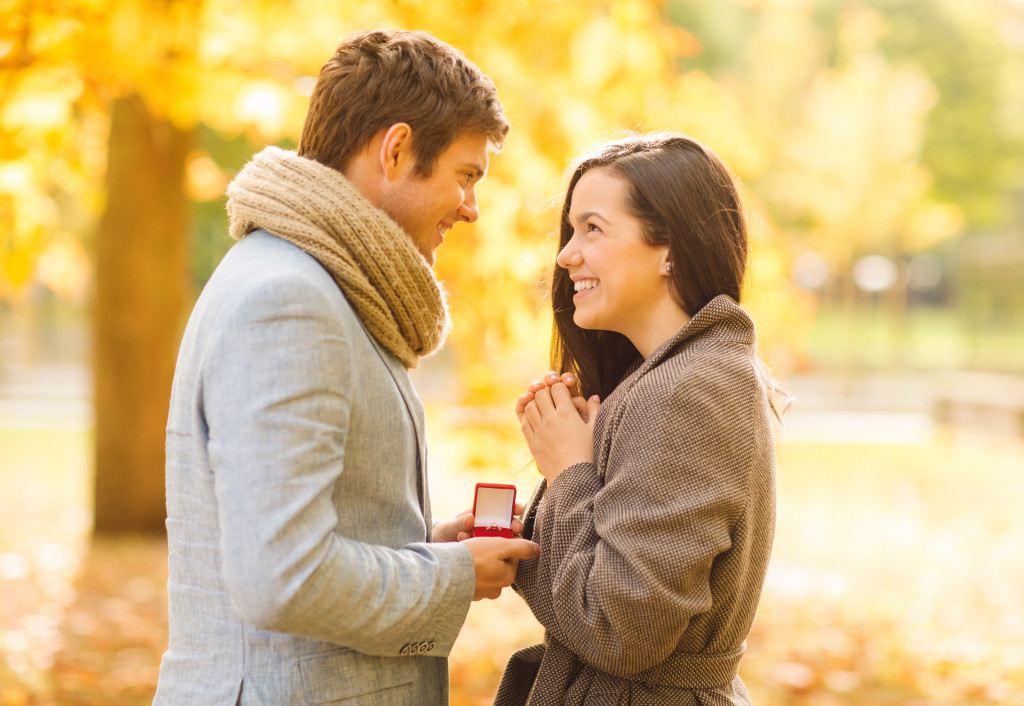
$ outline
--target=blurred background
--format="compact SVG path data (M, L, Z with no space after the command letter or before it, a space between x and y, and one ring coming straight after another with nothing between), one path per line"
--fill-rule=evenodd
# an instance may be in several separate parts
M0 0L0 704L149 704L166 638L163 433L177 343L195 297L231 242L226 233L224 187L249 157L268 143L294 148L318 69L347 32L376 26L425 29L464 51L497 85L514 129L478 193L482 215L476 226L456 228L440 251L437 270L451 296L454 331L446 348L414 372L428 412L434 515L445 516L469 506L475 481L513 482L526 497L538 478L512 413L515 397L546 370L551 317L546 292L565 165L589 145L625 130L673 129L695 136L723 157L744 184L753 251L744 304L756 318L763 357L798 398L778 435L779 520L772 565L741 672L758 704L1024 704L1024 411L1024 2L1009 0L313 0L230 2L226 0ZM474 605L451 662L452 704L489 704L508 654L541 636L528 610L509 591L499 600Z

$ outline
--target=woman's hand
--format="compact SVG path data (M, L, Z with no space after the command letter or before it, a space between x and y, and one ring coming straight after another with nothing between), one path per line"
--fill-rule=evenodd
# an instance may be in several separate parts
M523 434L542 474L550 485L567 468L578 463L593 462L593 426L600 403L596 395L585 401L578 397L574 398L564 380L551 380L552 372L543 380L546 384L535 390L533 385L528 393L519 398L517 410Z
M548 389L555 383L560 381L564 383L569 390L573 391L576 380L571 373L565 373L560 378L556 372L550 371L541 380L531 383L526 392L517 400L516 413L521 423L525 412L526 405L534 399L536 393L542 389ZM571 400L584 421L588 421L587 401L579 396L573 396Z

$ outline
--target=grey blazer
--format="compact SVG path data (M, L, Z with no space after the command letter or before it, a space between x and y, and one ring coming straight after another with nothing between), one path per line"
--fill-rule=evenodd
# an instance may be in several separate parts
M596 418L594 437L595 461L570 467L528 506L525 534L541 545L540 558L520 562L515 586L545 629L545 644L516 652L503 676L495 704L636 706L749 704L749 696L736 671L760 596L771 549L775 515L774 451L766 387L756 355L754 325L746 313L727 296L719 296L699 311L687 325L626 377L604 401Z
M473 597L475 578L471 553L461 544L431 544L423 409L402 364L368 335L332 278L310 255L264 230L245 237L227 253L197 302L185 332L176 369L167 430L167 483L170 637L160 670L155 704L306 704L415 705L448 703L447 657Z

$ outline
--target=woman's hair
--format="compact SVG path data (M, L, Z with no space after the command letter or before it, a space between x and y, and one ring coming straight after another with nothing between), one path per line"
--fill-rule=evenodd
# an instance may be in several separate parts
M672 272L672 297L690 317L715 297L725 293L739 303L748 255L748 241L745 219L736 184L722 160L696 141L681 135L659 133L631 136L604 144L574 163L561 215L559 252L566 246L574 233L569 217L574 188L584 173L593 168L604 168L624 180L629 211L641 224L642 238L652 246L668 246ZM642 356L626 337L616 332L582 329L574 323L574 286L566 269L555 265L551 290L554 318L551 360L552 369L576 374L583 396L597 394L604 398L613 390L629 367Z
M343 172L355 154L380 130L402 121L412 128L417 173L428 178L438 156L464 133L484 135L495 149L499 150L510 127L493 82L461 53L425 32L372 30L351 35L344 40L321 70L314 88L297 150L298 154Z

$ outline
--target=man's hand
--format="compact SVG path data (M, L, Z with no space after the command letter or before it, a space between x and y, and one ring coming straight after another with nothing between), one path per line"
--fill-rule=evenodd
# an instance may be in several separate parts
M470 538L473 530L475 518L471 507L451 517L434 523L432 530L432 542L439 542L463 541ZM524 527L518 516L524 512L524 506L518 502L514 504L513 517L510 528L517 537L521 535Z
M465 540L464 544L469 547L473 555L476 578L476 586L473 600L498 598L503 588L512 584L515 578L519 560L536 558L540 552L539 545L531 541L519 538L513 539L494 537L478 537Z

